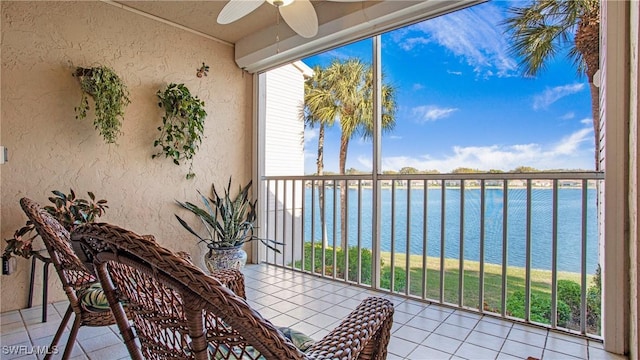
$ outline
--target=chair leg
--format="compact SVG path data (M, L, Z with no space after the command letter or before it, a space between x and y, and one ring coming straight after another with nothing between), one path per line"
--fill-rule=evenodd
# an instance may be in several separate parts
M78 316L76 316L71 330L69 336L62 359L65 360L69 358L72 352L73 346L75 345L75 341L81 322L81 318Z
M51 344L48 349L45 359L49 359L51 357L52 353L57 345L64 330L69 320L72 313L73 313L72 308L73 307L69 306L68 307L63 318L59 327L53 339Z

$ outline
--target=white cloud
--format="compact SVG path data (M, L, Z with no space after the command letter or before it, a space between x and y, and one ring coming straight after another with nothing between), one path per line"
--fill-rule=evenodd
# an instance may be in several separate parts
M421 37L415 37L411 38L403 38L399 45L402 49L406 51L410 51L414 48L420 45L424 45L430 43L428 42L432 42L427 38Z
M304 159L313 159L315 162L315 160L317 157L317 152L304 151Z
M580 121L580 123L591 126L593 125L593 119L591 118L585 118Z
M593 135L591 128L584 128L567 135L554 144L544 145L535 143L525 144L478 146L454 146L449 153L438 157L427 154L414 157L404 156L384 157L382 161L384 169L397 171L405 166L413 167L421 170L432 169L445 173L460 167L479 169L485 171L492 169L508 171L520 166L530 166L541 170L550 169L575 169L579 168L587 170L594 168L592 139ZM358 160L361 165L371 167L371 159L362 155Z
M422 84L416 83L417 84L413 84L412 89L414 91L416 91L424 89L426 87Z
M509 55L509 45L508 40L499 24L504 18L504 14L500 8L492 4L478 6L459 11L422 22L407 28L402 32L398 32L396 40L404 50L409 51L418 46L432 42L435 42L451 51L455 56L462 57L469 66L473 67L475 72L483 76L513 76L517 69L517 61ZM425 35L421 37L410 36L419 31Z
M395 135L389 135L385 137L391 140L400 140L404 137L396 135Z
M573 84L553 87L547 89L542 93L534 96L533 107L534 110L545 109L554 103L562 98L573 94L582 91L585 87L585 83L580 83L578 84Z
M366 156L360 155L362 156L358 156L357 161L357 162L360 166L359 165L358 169L362 169L364 171L371 171L373 167L371 158Z
M304 133L304 139L305 145L318 137L318 129L314 128L305 128Z
M411 112L418 122L422 123L423 122L433 121L448 117L450 115L454 112L460 110L456 108L444 108L433 105L425 105L412 108Z
M551 152L552 154L557 155L570 155L574 153L579 150L581 144L590 141L594 141L592 134L594 129L590 128L585 128L568 135L561 139L554 147Z
M561 120L570 120L574 118L575 117L575 113L573 112L568 112L560 117Z
M320 54L322 56L326 58L333 59L347 59L351 57L351 56L343 51L339 51L343 48L340 48L336 49L330 50Z
M447 70L447 72L448 74L457 75L459 76L463 74L462 73L461 71L455 71Z

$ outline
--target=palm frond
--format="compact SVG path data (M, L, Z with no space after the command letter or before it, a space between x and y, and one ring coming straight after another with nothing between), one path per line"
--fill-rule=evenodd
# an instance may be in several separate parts
M568 48L568 56L575 65L580 73L585 73L584 56L577 48L575 35L578 28L578 23L585 18L599 13L599 2L595 0L540 0L531 2L528 6L522 7L515 6L508 9L509 16L502 24L513 41L509 52L520 59L520 66L526 76L533 76L544 69L549 60L556 56L561 49Z

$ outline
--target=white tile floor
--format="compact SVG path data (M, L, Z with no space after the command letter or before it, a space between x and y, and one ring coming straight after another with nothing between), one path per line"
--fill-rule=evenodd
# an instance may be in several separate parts
M601 343L490 317L402 298L385 296L394 301L395 309L392 337L388 349L388 359L525 359L530 356L543 359L627 359L604 351ZM253 307L276 325L293 327L319 340L365 298L374 295L381 295L365 289L265 265L249 265L245 270L247 297ZM49 344L67 307L67 302L49 304L48 322L41 323L41 307L3 313L0 317L1 359L36 359L44 357L36 352ZM81 327L71 359L129 359L128 354L118 335L118 329L114 326L98 328ZM60 358L68 333L60 341Z

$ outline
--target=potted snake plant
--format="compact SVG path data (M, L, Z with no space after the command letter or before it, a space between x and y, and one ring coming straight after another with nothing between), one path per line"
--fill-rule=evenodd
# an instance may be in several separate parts
M208 249L204 256L206 267L212 272L219 269L228 268L242 269L246 263L247 253L241 248L245 243L257 240L276 252L280 252L275 246L283 244L272 240L258 238L254 233L256 218L256 206L257 200L252 200L250 195L251 181L243 186L239 186L239 191L233 196L231 192L231 177L228 184L221 194L213 184L211 197L207 197L198 191L203 207L190 202L183 202L177 201L178 205L195 215L204 227L204 232L200 233L179 216L175 215L180 224L200 241L206 243Z

